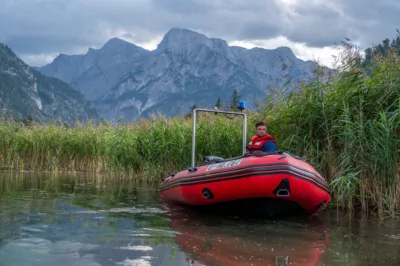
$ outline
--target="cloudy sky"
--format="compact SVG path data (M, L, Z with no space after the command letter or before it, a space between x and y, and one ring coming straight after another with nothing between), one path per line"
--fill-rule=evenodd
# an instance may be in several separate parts
M346 36L363 49L373 44L379 43L382 39L395 37L397 26L400 30L400 0L303 0L0 0L0 42L6 43L29 65L39 66L49 62L60 53L70 54L85 53L89 47L100 48L109 38L118 37L134 43L150 50L155 49L165 33L173 27L186 28L205 34L209 37L222 38L230 44L250 48L256 46L271 49L280 46L289 46L297 56L303 59L316 59L329 66L332 61L332 55L337 53L336 44L341 42Z

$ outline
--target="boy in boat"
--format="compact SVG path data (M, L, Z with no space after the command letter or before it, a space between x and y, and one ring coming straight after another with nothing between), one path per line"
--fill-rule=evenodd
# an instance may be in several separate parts
M262 122L257 122L255 128L256 126L256 135L251 138L251 140L247 146L247 149L248 153L259 152L273 152L278 150L275 138L267 133L267 128L266 124Z

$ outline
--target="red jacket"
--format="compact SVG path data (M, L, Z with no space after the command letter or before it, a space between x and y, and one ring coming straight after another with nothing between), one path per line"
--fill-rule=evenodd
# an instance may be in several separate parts
M268 141L271 141L275 143L276 146L277 144L274 137L268 134L262 137L254 136L253 136L251 140L247 146L249 153L258 152L262 152L261 148L262 148L264 144Z

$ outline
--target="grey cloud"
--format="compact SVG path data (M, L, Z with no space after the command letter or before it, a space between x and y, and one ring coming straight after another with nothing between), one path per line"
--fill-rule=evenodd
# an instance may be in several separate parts
M324 4L308 0L298 1L298 5L294 6L287 16L291 22L289 26L282 30L284 36L295 42L305 42L308 46L318 47L327 46L343 41L345 37L351 39L360 43L363 49L370 47L373 43L377 43L386 38L392 39L395 35L395 29L400 23L400 16L398 15L400 10L400 1L396 0L384 0L380 1L364 0L345 0L325 1Z
M32 52L50 52L58 50L68 54L68 47L75 50L81 47L87 47L88 43L82 39L91 40L91 46L99 46L114 34L118 34L118 29L131 32L136 42L145 42L158 35L164 35L171 27L181 27L205 32L215 37L223 38L227 40L246 39L256 36L260 38L272 37L277 33L279 26L278 8L274 0L270 1L249 0L245 1L236 0L232 1L218 0L152 0L148 1L142 0L137 1L121 0L117 2L102 0L70 0L44 0L37 2L27 0L9 1L0 3L0 33L0 40L8 43L19 52L28 52L31 48Z
M145 20L147 16L146 8L141 7L140 2L136 2L124 0L118 2L101 0L97 1L93 0L87 0L83 1L75 0L70 1L62 0L43 0L39 2L28 0L22 0L18 1L11 1L0 3L0 41L4 41L19 52L38 52L47 53L56 51L65 52L75 50L80 47L98 46L104 43L113 33L117 34L116 28L129 28L131 24L136 25L141 21ZM140 36L146 31L139 32Z
M235 40L267 39L282 35L295 42L304 42L309 46L320 47L340 42L346 37L360 41L364 48L383 39L394 37L396 26L400 25L400 0L383 0L379 1L365 0L334 0L328 1L298 0L296 5L286 5L280 0L121 0L117 1L107 0L42 0L38 1L26 0L0 0L0 41L7 44L18 53L31 54L70 53L79 50L84 51L91 47L101 47L109 38L126 36L138 43L150 41L157 36L163 35L173 27L186 28L204 33L210 37L222 38L229 42Z
M396 28L400 28L400 1L396 0L383 0L379 1L365 0L354 0L350 1L344 0L338 0L337 2L338 8L340 8L347 18L351 18L348 24L349 28L351 28L354 33L354 38L360 41L363 48L369 47L373 44L381 43L383 39L387 38L391 39L395 37L396 33Z
M169 1L161 0L151 0L153 7L165 10L170 12L174 14L191 14L196 13L203 14L207 12L209 12L212 7L212 5L210 5L210 1L204 0L194 0L190 1L186 0L167 0Z
M168 1L158 0L153 0L154 7L158 10L157 18L163 27L158 29L161 35L173 27L182 27L201 31L213 37L223 38L228 41L238 39L248 39L256 36L264 39L268 37L276 36L279 27L279 8L274 4L274 0L270 1L249 0L245 1L233 0L234 1L211 0L196 1L184 0L185 4L179 7L176 3L182 2L179 0ZM159 3L163 3L160 5L155 5Z
M318 47L331 46L342 41L346 37L350 37L352 34L347 24L348 20L341 15L340 11L336 10L335 6L315 3L311 1L308 1L306 6L303 1L288 11L287 18L292 22L283 29L283 35L293 42L303 42L309 46L314 47Z
M239 35L238 39L263 39L276 37L280 32L278 27L274 25L267 25L269 24L261 21L259 22L255 22L244 25L241 31L240 30L238 35Z
M399 10L400 12L400 1L396 0L382 0L378 1L366 0L354 0L350 1L344 0L337 0L337 4L343 12L354 19L361 21L372 20L381 20L381 23L393 23L398 24L400 21Z
M87 38L84 36L59 35L44 34L40 34L12 35L8 36L7 41L8 46L12 47L12 49L21 53L55 53L61 51L75 50L84 47L88 47L93 45L93 39ZM71 37L72 38L75 43L71 42Z
M332 7L327 6L329 5L324 4L320 4L320 5L311 6L307 5L308 6L300 5L296 6L294 10L298 14L304 17L305 16L319 17L325 19L338 19L340 15L340 13Z

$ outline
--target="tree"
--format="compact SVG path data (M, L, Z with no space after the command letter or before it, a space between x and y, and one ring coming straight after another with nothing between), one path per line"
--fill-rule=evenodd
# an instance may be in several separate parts
M190 112L191 112L198 107L196 106L198 105L194 104L193 105L188 108L190 108Z
M192 117L192 114L193 110L197 108L197 105L195 104L191 105L193 106L189 106L190 111L189 112L185 117Z
M237 89L234 89L230 98L229 104L230 110L236 111L239 109L237 108L241 97L240 96L238 93Z
M372 50L371 48L367 48L365 51L365 58L363 64L363 66L366 70L369 75L371 73L370 66L371 62L372 64L372 56L373 58Z
M217 106L218 110L221 110L222 104L220 98L218 98L216 103L215 106L216 108Z

